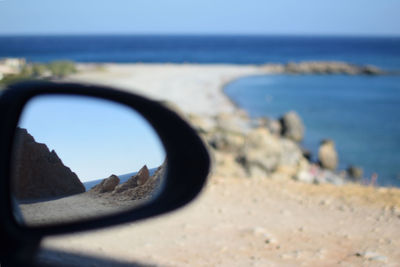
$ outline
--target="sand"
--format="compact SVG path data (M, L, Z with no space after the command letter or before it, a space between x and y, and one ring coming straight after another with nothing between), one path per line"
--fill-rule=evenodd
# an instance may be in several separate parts
M48 249L56 249L78 254L88 254L133 263L137 262L160 266L364 266L400 266L400 194L398 189L381 189L356 185L341 186L305 184L289 180L225 178L211 175L207 186L200 197L190 205L176 212L152 219L97 231L47 238L42 245ZM238 110L222 92L223 86L234 79L250 75L258 75L269 71L257 66L209 65L130 64L124 65L108 64L102 67L82 65L83 71L70 79L76 81L111 85L142 94L158 100L167 100L177 105L186 113L193 113L202 116L211 116L223 112L234 113ZM52 260L66 261L64 256L58 254Z

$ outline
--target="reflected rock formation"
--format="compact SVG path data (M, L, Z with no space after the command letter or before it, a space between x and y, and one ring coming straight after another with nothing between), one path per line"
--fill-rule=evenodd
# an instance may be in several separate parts
M108 192L112 192L116 187L119 183L120 181L119 177L115 175L111 175L109 178L105 179L100 183L93 187L90 191L94 192L103 193Z
M64 165L54 150L50 152L48 148L45 144L37 143L32 136L28 133L26 129L16 128L14 151L13 157L12 180L14 195L19 199L33 199L58 197L71 195L85 192L85 188L75 173L69 168Z
M125 182L121 184L116 184L117 179L114 179L115 175L111 175L110 177L105 179L99 184L94 187L90 190L88 192L102 198L109 198L117 201L121 201L138 200L151 198L154 194L158 192L166 167L165 161L154 173L151 177L150 172L145 164L136 174L131 177ZM113 190L107 190L111 188L103 188L108 184L113 184Z

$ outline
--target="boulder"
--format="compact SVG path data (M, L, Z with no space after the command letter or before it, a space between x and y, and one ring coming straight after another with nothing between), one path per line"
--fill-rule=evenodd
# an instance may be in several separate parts
M338 156L336 151L334 142L331 140L323 140L320 145L318 153L318 159L321 166L322 167L329 170L334 170L337 168L338 162Z
M157 170L156 170L152 176L147 178L140 181L140 175L143 179L148 173L147 167L145 165L138 173L138 174L133 177L118 188L112 194L116 199L121 200L133 200L148 199L158 192L164 175L166 170L166 160ZM138 181L134 187L134 180ZM127 183L131 183L125 187L123 185ZM135 177L138 177L135 179L131 179Z
M267 129L263 128L255 128L248 134L244 145L240 151L237 157L237 161L243 166L249 175L253 176L253 174L260 175L261 172L267 174L273 172L277 167L281 160L282 148L278 137L272 135Z
M33 137L28 133L26 129L18 128L16 129L14 152L12 162L12 182L14 194L17 199L32 199L58 197L71 195L85 192L85 188L75 173L69 168L64 165L54 150L50 151L45 144L37 143Z
M207 141L210 146L214 149L219 151L230 152L236 152L243 146L244 142L244 136L240 134L228 132L225 132L221 130L208 134Z
M285 137L291 139L296 142L299 142L303 140L304 134L305 129L302 121L298 114L294 111L290 111L280 118L281 126L281 135Z
M362 67L361 70L362 74L369 75L381 75L385 73L382 70L375 66L369 65Z
M282 152L281 151L281 156L279 162L280 165L285 166L297 166L302 158L303 158L303 154L301 149L298 145L298 144L291 140L283 138L280 139L281 148Z
M282 131L282 127L280 121L272 119L265 117L264 117L257 119L256 124L256 125L260 127L264 127L268 129L269 130L271 134L280 136Z
M234 133L243 134L250 130L252 128L250 119L249 119L247 114L240 110L236 113L220 113L217 115L215 117L216 128L225 132L229 132Z
M349 166L348 170L347 168L347 173L349 177L353 180L360 180L362 178L363 174L363 169L359 167L355 166Z
M116 187L113 193L120 193L129 189L134 188L141 185L145 184L149 179L150 178L149 171L146 165L144 165L139 171L138 173L134 175L130 178L124 183Z
M119 177L115 175L111 175L110 177L105 179L100 183L95 186L90 190L91 192L104 193L113 191L119 183L120 181Z
M161 182L166 172L167 168L167 160L164 160L163 164L157 168L157 169L154 173L150 178L151 180L155 180Z

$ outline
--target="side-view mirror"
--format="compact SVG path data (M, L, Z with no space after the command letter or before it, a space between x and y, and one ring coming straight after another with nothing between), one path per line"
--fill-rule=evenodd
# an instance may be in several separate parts
M135 221L168 212L183 206L195 198L205 183L210 164L209 155L204 145L193 129L179 116L159 103L140 96L105 87L66 83L38 82L26 82L11 86L0 95L0 202L0 234L1 240L0 263L22 263L33 256L44 236L81 231Z

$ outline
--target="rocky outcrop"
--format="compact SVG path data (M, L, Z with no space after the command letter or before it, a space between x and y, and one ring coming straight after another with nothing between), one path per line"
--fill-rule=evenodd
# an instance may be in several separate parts
M245 135L236 133L221 131L214 131L209 134L208 141L209 145L216 150L228 152L235 152L239 151L244 144L245 140L244 136Z
M113 196L120 200L136 200L149 199L159 192L159 190L161 187L161 183L166 170L166 162L163 163L155 172L152 176L147 178L148 179L143 180L143 183L140 182L135 186L127 188L123 191L119 192L115 191L113 192ZM125 182L123 185L127 183ZM133 185L133 183L130 184Z
M348 170L347 168L347 173L352 180L358 181L362 179L363 175L363 169L359 167L355 166L349 166Z
M37 143L32 136L28 133L26 129L17 128L15 138L16 138L13 159L12 177L13 191L17 199L33 199L57 197L71 195L85 192L84 186L80 181L76 174L64 165L53 149L51 152L45 144Z
M282 132L282 126L280 121L264 117L257 119L257 126L267 128L271 134L278 136L280 136Z
M100 183L93 187L90 191L93 192L101 193L112 192L120 182L120 181L119 177L115 175L111 175L110 177L105 179Z
M354 75L382 75L391 74L398 75L398 72L387 72L375 66L371 65L357 65L349 63L336 61L306 61L302 62L291 62L284 64L269 63L261 66L261 70L268 74L280 74L284 73L291 74L304 74L333 75L337 74Z
M116 187L113 193L120 193L132 188L143 185L144 184L149 180L150 176L149 171L146 165L144 165L139 171L139 172L130 178L124 183Z
M285 65L282 72L297 74L339 74L358 75L362 74L367 75L380 75L385 73L378 68L374 66L368 65L364 66L360 66L343 62L338 62L310 61L308 62L301 62L297 63L291 62Z
M222 177L242 177L278 179L289 178L302 182L319 184L328 183L340 185L354 179L349 178L346 172L339 173L335 172L338 162L338 157L332 141L326 141L321 145L320 154L320 164L313 163L311 152L304 149L298 143L304 136L304 126L300 117L294 112L289 112L278 121L273 119L265 118L252 119L242 115L230 114L222 114L213 118L214 123L210 117L188 116L192 123L208 146L212 153L213 165L212 171L215 176Z
M240 164L244 167L249 174L253 176L262 173L265 175L272 172L276 169L279 164L281 157L282 149L279 141L277 137L270 134L268 130L264 128L256 128L249 133L246 137L245 143L239 153L237 159Z
M318 159L321 166L322 167L329 170L334 170L337 168L338 162L338 156L336 151L334 142L331 140L322 140L318 153Z
M141 168L136 174L129 178L125 183L119 184L120 180L117 176L113 175L106 179L105 179L99 184L92 188L92 189L88 192L94 196L109 199L113 201L128 201L146 199L150 198L157 193L162 181L164 175L166 170L166 160L154 173L151 177L150 173L146 165Z
M281 132L282 136L283 136L297 142L303 141L305 128L301 119L297 113L293 111L291 111L287 113L281 118L280 117L281 127Z

